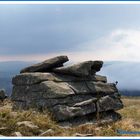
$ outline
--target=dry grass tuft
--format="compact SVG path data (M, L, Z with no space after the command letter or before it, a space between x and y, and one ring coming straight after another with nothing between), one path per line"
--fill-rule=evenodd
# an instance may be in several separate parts
M116 130L135 131L140 131L140 98L129 97L123 97L122 99L124 103L124 109L120 110L119 112L122 116L122 120L115 123L107 124L100 126L95 125L91 124L86 124L75 127L69 128L71 127L65 128L63 128L59 126L53 121L50 113L40 113L32 110L26 111L20 111L15 112L11 110L12 103L8 100L3 101L5 102L0 104L0 135L10 136L15 132L19 132L24 136L38 136L42 133L50 129L51 130L50 132L45 134L44 136L75 136L76 133L84 135L103 136L122 136L122 135L118 134ZM36 131L31 129L30 130L24 127L19 127L17 126L17 122L21 122L23 121L30 121L34 124L40 128ZM140 136L140 135L130 135L126 134L128 135L123 135L124 136Z

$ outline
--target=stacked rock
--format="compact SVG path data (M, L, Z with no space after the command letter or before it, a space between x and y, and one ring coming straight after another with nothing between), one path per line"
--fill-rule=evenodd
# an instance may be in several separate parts
M41 111L43 110L47 110L52 113L53 117L61 124L80 124L89 121L95 122L98 120L105 120L105 119L114 121L120 119L120 115L114 111L124 108L117 88L115 84L111 83L107 83L107 78L104 76L96 75L96 72L100 71L101 67L102 67L103 63L102 61L87 61L70 66L63 66L64 63L68 61L68 56L58 56L53 58L52 58L40 63L33 65L21 70L20 74L13 77L12 82L14 86L13 87L11 98L14 102L13 109L27 109L34 108Z

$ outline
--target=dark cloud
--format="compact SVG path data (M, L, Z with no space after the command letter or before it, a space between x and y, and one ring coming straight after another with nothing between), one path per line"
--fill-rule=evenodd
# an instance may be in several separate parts
M88 41L93 40L105 34L111 30L115 28L124 27L130 26L132 22L135 23L135 28L139 21L140 15L136 14L140 11L139 6L135 5L91 5L0 5L0 55L6 55L35 54L52 53L66 51L81 51L75 49L78 45Z

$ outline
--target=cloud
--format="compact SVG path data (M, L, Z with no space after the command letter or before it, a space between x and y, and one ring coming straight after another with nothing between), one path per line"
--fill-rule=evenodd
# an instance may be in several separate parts
M96 40L91 41L80 45L79 46L77 50L81 51L80 53L83 58L83 53L86 58L102 59L108 61L114 60L125 61L140 61L140 54L139 56L140 48L140 30L128 29L116 29L118 30L114 30L108 34L105 35L101 37Z
M104 66L99 73L99 74L107 76L108 82L113 82L118 81L118 85L117 85L120 90L140 90L140 85L139 87L140 79L140 62L106 62Z
M78 61L95 60L111 61L115 60L120 61L140 61L140 54L139 56L140 48L140 29L118 29L111 31L111 32L91 41L85 42L84 43L81 41L82 43L76 46L72 50L66 49L56 52L58 51L48 53L44 53L21 55L8 55L0 56L1 61L5 60L6 61L11 60L15 60L34 61L40 61L46 59L50 57L53 57L57 55L68 55L71 61L74 62Z

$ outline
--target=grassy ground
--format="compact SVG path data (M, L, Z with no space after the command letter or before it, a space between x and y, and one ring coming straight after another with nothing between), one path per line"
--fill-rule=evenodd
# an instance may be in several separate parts
M71 128L63 128L59 126L53 121L51 119L50 115L42 114L32 111L13 112L11 109L12 104L8 100L4 102L4 104L1 103L0 112L0 135L9 136L13 135L14 132L19 132L24 136L37 136L41 133L49 129L51 129L51 131L44 135L47 136L75 136L77 132L79 134L85 135L89 134L95 136L140 136L140 134L130 135L129 134L125 135L121 135L117 133L117 130L134 131L139 131L140 133L140 97L122 97L122 100L124 104L124 108L118 112L122 115L122 120L115 123L107 124L101 126L97 125L90 125L92 124L83 125ZM21 122L22 121L31 121L31 122L39 127L40 128L36 130L28 128L24 128L24 126L21 127L17 126L17 122Z

